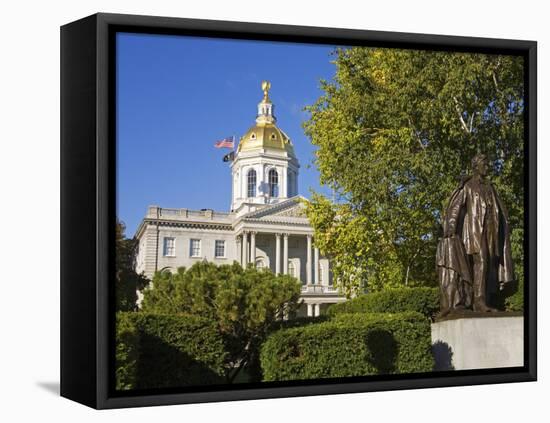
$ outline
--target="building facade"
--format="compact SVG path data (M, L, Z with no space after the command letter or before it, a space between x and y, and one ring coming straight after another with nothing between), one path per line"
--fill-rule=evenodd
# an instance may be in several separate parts
M298 178L300 166L290 139L276 124L274 106L269 97L270 84L266 81L262 82L263 98L259 104L256 122L241 138L231 163L232 177L232 192L230 212L221 212L208 209L197 210L166 208L151 205L137 230L138 248L136 270L151 278L156 271L173 271L182 266L189 267L199 260L205 260L220 264L231 264L234 260L245 266L252 264L259 268L269 269L277 274L289 274L302 281L302 296L304 303L298 313L299 316L318 316L330 304L345 301L333 284L329 260L321 256L319 250L313 247L313 231L305 214L304 198L298 195Z

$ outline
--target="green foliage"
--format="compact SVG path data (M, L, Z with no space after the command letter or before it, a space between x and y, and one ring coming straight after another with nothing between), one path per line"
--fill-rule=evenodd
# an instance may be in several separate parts
M270 327L269 331L272 332L283 329L287 329L297 327L301 327L313 324L318 324L330 320L329 316L325 315L319 315L321 316L309 317L297 317L286 320L278 320L274 322Z
M514 268L517 279L517 291L508 296L504 301L506 311L524 311L524 285L525 281L524 274L524 257L522 245L523 241L523 229L514 231L511 236L512 255L514 259Z
M116 316L116 368L115 372L116 376L116 388L119 390L126 390L135 388L137 383L136 379L139 351L139 334L135 324L129 313L122 312L118 312Z
M434 365L431 353L431 333L429 320L418 313L410 312L397 314L341 314L326 322L276 331L268 337L261 350L261 364L265 381L298 380L388 374L428 372L432 370Z
M521 312L525 311L524 310L524 288L523 279L518 282L518 290L512 295L505 299L505 311Z
M120 390L177 387L224 383L224 364L226 357L223 340L218 331L215 322L201 317L185 315L167 315L136 312L118 312L117 317L116 340L116 387Z
M314 164L319 168L321 182L334 190L337 200L335 204L320 194L313 194L306 211L315 231L315 245L332 260L332 269L336 283L348 294L367 288L372 292L395 286L436 285L434 260L442 211L461 174L469 172L471 158L478 152L486 153L491 165L492 179L510 214L514 259L517 263L522 258L523 218L523 117L523 57L361 47L335 50L336 73L333 81L321 81L324 93L308 110L311 117L303 126L316 149Z
M115 293L116 307L117 311L136 311L137 291L143 289L149 282L147 278L142 274L135 273L135 262L137 243L136 239L127 239L124 234L125 228L123 222L117 221L115 236L116 271L115 284Z
M238 264L218 266L207 262L198 262L188 269L182 267L174 274L164 272L155 274L152 285L153 289L145 289L142 307L142 311L156 313L183 313L205 317L217 322L218 330L222 334L228 353L226 363L227 381L231 383L243 368L252 367L257 363L259 347L269 331L272 324L286 314L291 315L298 309L301 286L298 280L288 275L275 275L269 271L256 269L252 267L244 269Z
M439 288L417 287L415 288L396 288L383 291L360 295L348 301L330 306L327 311L329 316L334 316L346 313L384 313L417 312L431 319L439 312Z

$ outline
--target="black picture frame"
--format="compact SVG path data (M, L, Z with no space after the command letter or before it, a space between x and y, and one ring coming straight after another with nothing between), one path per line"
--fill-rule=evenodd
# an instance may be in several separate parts
M61 27L61 395L96 409L329 394L531 381L537 378L536 262L537 210L536 195L536 112L537 44L533 41L525 41L295 26L98 13ZM497 369L446 371L426 374L392 375L303 382L279 382L241 386L217 386L198 389L178 389L120 394L113 390L114 321L113 288L109 281L114 269L115 175L116 166L115 131L115 34L120 31L159 34L173 34L255 40L351 45L358 45L509 54L523 55L526 64L525 81L525 195L525 244L526 270L524 328L524 367Z

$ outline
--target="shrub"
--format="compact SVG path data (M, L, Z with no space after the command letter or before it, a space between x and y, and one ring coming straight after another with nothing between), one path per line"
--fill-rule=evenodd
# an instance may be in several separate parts
M328 316L307 317L303 317L291 318L287 320L277 320L273 322L267 330L265 336L278 330L305 326L320 323L328 320ZM253 359L246 368L247 380L243 381L254 382L259 382L263 379L259 354L260 354L261 342L260 343L254 352Z
M319 315L321 316L309 317L297 317L291 318L287 320L278 320L272 323L269 330L270 333L279 330L305 326L324 322L330 320L329 316L325 315Z
M506 311L520 312L524 312L524 305L525 273L524 262L525 258L523 249L524 237L524 229L520 227L515 227L511 234L511 238L512 256L514 264L514 268L517 279L516 283L510 284L505 284L510 286L504 290L504 298L503 302Z
M330 317L343 313L382 313L418 312L429 318L433 318L439 312L439 288L419 287L413 288L400 288L390 289L378 292L364 294L343 303L335 304L329 307L327 311Z
M301 290L299 281L289 275L276 275L269 271L257 269L251 266L245 269L235 262L231 265L217 265L213 263L199 261L189 268L180 267L174 274L168 272L155 274L152 284L154 288L145 290L142 305L143 312L176 314L181 313L209 318L217 322L218 329L223 337L227 353L225 366L227 379L229 383L235 380L243 370L247 373L247 382L261 381L256 371L260 346L268 332L272 323L277 321L282 314L290 315L298 308Z
M224 344L215 322L199 317L179 314L169 315L134 312L118 312L117 316L116 347L116 387L121 390L192 386L208 384L223 383L225 353Z
M382 374L427 372L432 370L434 364L431 352L431 333L429 320L419 313L409 312L396 314L382 313L358 314L340 314L330 321L277 331L270 335L262 346L260 358L264 381L297 380L359 376Z
M505 311L522 312L524 311L524 284L523 278L519 280L519 285L516 292L509 296L505 300Z
M121 390L133 389L136 385L136 370L139 347L138 338L138 332L133 320L129 317L130 313L125 313L117 312L116 331L116 389Z

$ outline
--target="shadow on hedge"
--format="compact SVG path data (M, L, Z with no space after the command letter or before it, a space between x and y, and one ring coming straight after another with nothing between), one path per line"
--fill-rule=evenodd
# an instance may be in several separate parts
M204 364L194 359L188 354L173 346L165 342L160 337L145 333L141 333L139 339L139 359L136 364L136 388L143 389L180 387L215 384L224 382L223 378L217 374Z
M367 348L371 355L367 358L369 362L376 370L376 374L390 374L396 372L396 363L398 352L398 344L393 335L393 334L386 330L378 329L379 330L374 330L367 334L365 341Z

